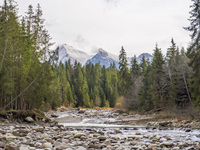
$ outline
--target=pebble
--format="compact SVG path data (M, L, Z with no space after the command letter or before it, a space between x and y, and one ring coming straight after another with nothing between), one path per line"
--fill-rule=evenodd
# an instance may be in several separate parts
M52 144L50 143L44 143L43 146L43 148L52 148Z
M4 123L5 124L0 124L0 149L15 150L95 150L99 149L104 150L145 149L149 149L153 150L160 149L170 149L174 150L185 149L198 149L199 142L200 136L194 135L197 141L193 140L188 134L193 134L193 129L189 128L185 128L179 131L188 138L174 138L170 133L170 131L175 129L168 127L172 123L166 122L161 125L167 124L167 127L160 127L159 128L159 123L149 123L147 128L138 126L136 127L110 128L86 127L66 127L59 125L55 123L38 125L40 124L27 124L29 123L13 125ZM115 114L108 110L93 110L81 109L82 112L78 113L78 110L74 109L72 114L83 117L87 114L87 118L95 118L96 116L100 117L97 119L106 118L113 118L128 117L127 113L123 116L119 114ZM54 114L62 115L61 112ZM189 122L188 123L183 125L187 126ZM167 134L162 134L162 132L165 133ZM169 134L167 133L169 129ZM175 135L174 133L171 134Z

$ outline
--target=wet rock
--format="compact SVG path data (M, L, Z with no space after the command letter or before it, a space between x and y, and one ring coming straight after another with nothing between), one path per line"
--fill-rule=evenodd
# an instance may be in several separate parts
M160 136L156 136L155 139L156 140L160 140L162 138Z
M100 142L101 141L105 141L107 138L103 136L102 136L98 138Z
M28 123L34 122L33 118L31 117L27 117L26 116L25 121L30 122Z
M165 127L172 124L172 122L163 122L159 123L159 126Z
M136 132L136 135L141 135L141 133L140 132Z
M119 130L115 130L115 133L121 133L123 132Z
M60 116L56 114L51 114L51 117L56 118Z
M186 129L185 132L191 132L191 129Z
M165 137L165 139L169 141L169 140L173 140L169 137Z
M80 114L84 114L85 112L85 110L79 110L78 113Z

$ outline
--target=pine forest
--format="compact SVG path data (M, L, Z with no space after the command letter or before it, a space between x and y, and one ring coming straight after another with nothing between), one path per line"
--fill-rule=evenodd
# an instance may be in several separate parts
M190 26L183 28L191 33L191 42L189 47L178 47L176 43L176 39L168 39L172 42L168 47L166 54L163 54L159 44L155 43L155 47L153 51L153 60L151 61L143 57L142 62L138 63L135 56L131 59L131 63L128 64L125 47L119 47L119 68L117 68L115 63L110 64L110 67L101 66L100 63L83 65L76 61L73 65L70 59L64 63L58 61L58 50L52 50L53 43L50 35L45 25L42 9L39 4L35 9L31 4L28 8L25 16L18 16L18 7L13 0L5 0L0 10L0 104L0 110L27 110L38 109L43 111L47 111L61 106L70 107L90 108L101 107L123 107L129 110L141 112L146 112L164 110L185 110L189 108L194 108L199 112L200 102L200 23L199 25L200 2L193 0L192 9L190 13Z

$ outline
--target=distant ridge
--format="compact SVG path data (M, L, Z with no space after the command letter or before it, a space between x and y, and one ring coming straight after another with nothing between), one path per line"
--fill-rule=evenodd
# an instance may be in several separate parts
M117 68L119 68L119 64L118 56L115 55L108 52L101 48L99 48L96 54L92 55L90 55L84 52L66 44L60 45L58 50L59 56L59 62L62 61L60 62L64 63L70 59L72 64L76 63L74 62L76 61L84 65L88 64L90 62L93 64L99 63L100 61L101 66L105 65L105 67L109 67L113 62L115 63ZM152 61L153 57L151 54L147 53L143 53L137 57L137 60L139 64L141 63L143 55L147 60L148 58L150 62ZM129 64L130 64L131 58L132 57L128 57L127 59Z

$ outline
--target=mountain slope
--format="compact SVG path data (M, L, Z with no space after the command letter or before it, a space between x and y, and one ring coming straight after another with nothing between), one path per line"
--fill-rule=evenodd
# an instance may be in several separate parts
M67 60L68 62L69 57L71 60L72 64L74 64L75 60L76 60L82 64L83 65L85 64L87 60L91 58L93 56L91 56L84 52L76 49L71 46L70 46L66 44L65 44L59 47L59 61L63 62L64 64Z
M80 50L76 49L73 47L66 44L65 44L59 47L59 61L63 62L64 63L70 59L71 59L71 63L74 64L75 60L76 60L82 64L83 65L87 64L90 62L93 64L99 63L100 61L101 66L105 65L107 69L113 62L115 63L117 68L119 68L119 63L118 56L112 54L102 49L103 48L98 49L97 53L94 55L90 55ZM153 58L153 56L148 53L143 53L137 57L138 64L140 64L143 56L151 62ZM130 68L130 65L131 57L128 57L127 60Z
M95 55L85 63L88 64L90 62L93 64L99 63L99 61L102 67L104 64L107 69L110 65L111 64L114 62L115 63L117 68L118 68L119 64L118 66L118 57L112 54L107 52L104 50L100 48L99 50L98 48L98 51L96 55Z

